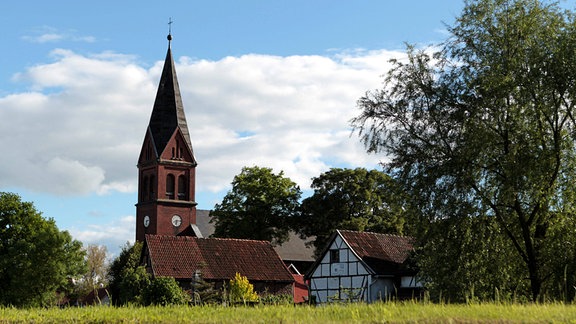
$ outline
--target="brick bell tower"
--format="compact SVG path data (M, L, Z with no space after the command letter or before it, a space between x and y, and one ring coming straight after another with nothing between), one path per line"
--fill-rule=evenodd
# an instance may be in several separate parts
M138 161L138 202L136 206L136 240L143 242L146 234L177 235L196 222L195 181L195 170L197 163L194 156L180 92L171 49L172 35L168 34L168 49L151 116Z

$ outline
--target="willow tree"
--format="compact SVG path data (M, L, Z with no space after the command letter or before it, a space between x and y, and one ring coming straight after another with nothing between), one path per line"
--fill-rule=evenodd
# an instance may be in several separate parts
M529 283L531 299L538 300L560 269L569 269L573 263L573 247L565 244L574 240L570 227L574 216L576 122L574 118L576 98L576 24L572 12L562 10L558 4L531 0L468 0L462 13L448 29L451 35L435 53L408 47L407 60L397 60L386 76L383 89L369 92L357 102L362 112L351 122L370 152L383 152L390 156L388 167L412 193L416 203L428 221L458 217L490 216L496 220L501 231L522 261Z

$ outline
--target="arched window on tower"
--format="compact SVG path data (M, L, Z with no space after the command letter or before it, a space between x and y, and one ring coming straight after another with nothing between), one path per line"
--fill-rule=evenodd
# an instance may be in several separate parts
M170 174L168 174L166 180L166 198L169 199L174 199L175 197L175 179L174 175Z
M178 200L187 200L187 190L186 177L182 175L180 175L178 179Z
M149 180L148 176L145 176L143 180L143 182L140 189L141 197L140 196L141 201L148 201L149 199Z
M148 195L148 200L153 200L156 198L155 195L155 190L154 192L155 184L156 180L154 175L151 175L150 178L149 182Z

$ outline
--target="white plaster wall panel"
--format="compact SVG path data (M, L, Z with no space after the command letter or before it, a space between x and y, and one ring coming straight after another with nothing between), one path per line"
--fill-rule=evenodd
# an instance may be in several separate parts
M311 279L311 285L312 289L327 289L327 278L315 278Z
M322 271L321 272L321 276L329 276L330 274L330 264L321 264Z
M340 281L341 286L345 288L349 288L353 287L351 285L352 282L351 277L342 277Z
M320 277L322 274L322 269L321 265L317 267L314 271L312 275L312 277Z
M341 237L340 236L336 236L336 238L334 240L332 246L331 244L331 248L338 248L342 246L343 245L343 241Z
M344 263L343 265L342 263L342 276L348 276L349 274L348 267L348 263Z
M327 295L328 299L335 297L338 297L340 294L339 290L335 289L336 290L329 290L327 291Z
M322 256L321 264L325 264L330 262L330 258L329 253L325 253L327 254L324 254L323 258Z
M348 257L348 261L353 262L358 262L360 261L352 251L353 250L349 250Z
M326 290L316 291L317 300L316 301L320 303L320 302L323 303L327 302L327 297L328 295Z
M328 278L328 288L331 289L339 289L340 285L340 282L338 277L334 277L336 278Z
M343 262L348 262L349 260L348 256L349 254L349 249L343 249L341 250L340 251L340 261Z
M330 275L333 276L342 276L347 274L347 264L343 263L334 263L332 264L331 265L331 270Z
M364 283L365 285L365 278L367 277L361 276L355 276L353 277L352 278L352 286L356 288L359 287L363 286Z
M358 274L357 270L358 266L358 262L348 263L348 275L356 275Z
M358 266L358 274L361 275L367 275L368 273L367 269L362 265L360 263Z

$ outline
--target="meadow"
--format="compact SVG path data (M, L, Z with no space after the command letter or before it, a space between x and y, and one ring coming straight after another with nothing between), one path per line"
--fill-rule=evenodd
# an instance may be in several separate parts
M305 306L265 306L243 307L200 306L194 307L185 306L163 307L113 307L99 306L79 308L40 308L30 309L0 308L0 323L391 323L494 323L576 323L576 305L552 304L461 304L401 303L391 303L335 305L317 307Z

